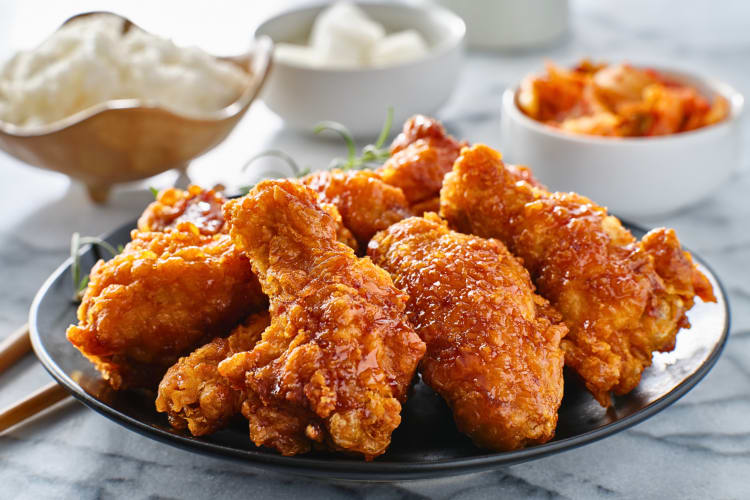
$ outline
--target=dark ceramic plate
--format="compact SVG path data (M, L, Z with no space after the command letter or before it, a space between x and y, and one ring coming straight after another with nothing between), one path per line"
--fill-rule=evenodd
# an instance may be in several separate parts
M555 439L548 443L513 452L492 453L478 448L456 430L449 410L439 397L421 382L404 408L402 425L394 432L391 446L387 453L371 462L336 454L316 453L293 457L283 457L272 451L255 447L249 442L246 424L240 418L228 428L212 435L198 438L171 429L164 414L154 411L154 394L140 391L111 392L91 366L65 338L65 328L75 320L76 307L71 300L72 286L69 260L56 270L38 292L30 311L31 338L37 355L51 375L84 404L120 424L143 435L189 450L242 460L254 466L319 477L378 480L401 479L468 473L523 462L584 445L625 429L657 413L676 401L702 379L718 359L726 339L729 325L729 312L724 292L714 274L697 258L702 270L710 279L718 298L718 304L698 302L688 315L693 328L680 334L674 352L656 355L652 366L646 370L638 388L626 396L616 398L613 408L605 410L596 403L575 377L566 374L564 399L559 412L559 421ZM132 224L120 228L106 238L113 245L127 243ZM96 249L88 249L81 258L83 269L89 269L99 256ZM639 237L644 231L630 226Z

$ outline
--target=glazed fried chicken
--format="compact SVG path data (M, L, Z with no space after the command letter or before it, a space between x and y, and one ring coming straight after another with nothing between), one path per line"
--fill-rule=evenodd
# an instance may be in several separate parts
M79 324L68 328L68 338L97 368L115 389L131 387L155 387L170 365L213 337L226 335L247 314L264 308L267 301L246 257L236 249L228 233L222 209L226 200L220 193L191 185L187 191L172 188L161 191L156 201L150 204L138 220L138 230L131 233L132 241L122 253L109 261L97 263L91 273L89 285L78 312ZM337 208L330 203L323 207L335 221L338 237L343 242L357 249L355 237L344 226Z
M440 200L439 195L411 205L410 209L415 216L422 216L429 212L438 213L440 208Z
M337 206L332 203L328 203L319 201L319 205L334 221L336 228L336 236L338 241L352 248L355 252L359 250L359 244L353 233L345 225L342 216L337 207Z
M441 213L459 231L502 240L513 253L522 259L539 291L562 315L570 331L562 343L566 361L583 379L588 389L603 406L611 405L610 390L619 395L628 393L639 383L642 371L651 364L653 352L673 350L678 329L690 327L685 313L693 306L696 296L705 301L715 301L711 285L693 263L690 254L683 251L673 229L654 229L639 241L602 207L575 193L551 193L534 181L527 168L504 165L499 153L482 144L463 150L451 173L446 176L441 195Z
M402 131L391 145L391 156L377 172L385 183L401 188L410 206L438 196L445 174L450 171L464 143L460 143L448 134L440 123L435 119L416 114L405 123Z
M221 194L192 184L186 191L176 188L168 188L159 193L156 200L149 205L138 220L138 231L163 231L181 226L183 230L190 230L183 224L189 222L202 234L216 234L220 232L227 232L222 208L227 199ZM340 241L357 249L357 243L355 237L343 223L342 218L335 203L321 200L321 205L338 222L337 234Z
M390 272L395 284L409 295L407 310L410 322L428 347L420 366L423 380L440 394L452 409L458 428L480 446L497 450L509 450L547 441L554 435L557 419L557 411L563 396L563 357L560 341L567 331L559 315L546 300L535 294L528 272L500 241L466 235L449 230L433 212L424 218L411 217L377 234L369 244L368 253L374 262Z
M302 179L303 183L318 193L318 202L335 205L341 215L343 225L353 233L360 246L364 248L375 233L411 215L410 209L402 191L398 188L385 183L374 172L363 170L332 170L315 172Z
M160 383L156 403L156 411L168 413L169 423L176 429L188 428L192 435L198 436L212 433L224 427L232 417L239 414L243 399L240 391L233 388L227 380L218 373L218 364L238 352L252 350L271 321L267 313L258 313L249 317L226 338L217 337L207 344L197 349L187 356L182 358L169 369Z
M270 301L271 324L254 350L237 354L219 364L219 372L245 393L242 414L249 420L250 436L255 445L274 447L286 456L307 452L314 446L361 454L370 459L383 453L389 444L392 431L400 424L400 410L425 346L409 325L405 315L406 296L394 287L389 275L366 258L358 259L351 248L336 241L336 223L317 203L315 192L294 180L260 182L246 197L225 204L225 213L235 244L248 255Z
M210 235L224 231L224 222L222 207L226 199L220 194L212 190L205 190L192 184L187 191L175 188L164 189L157 195L157 199L148 206L138 221L138 231L164 231L168 228L173 228L184 222L189 222L195 225L201 234Z
M227 234L204 235L192 230L169 229L164 232L133 232L131 241L120 254L107 261L100 260L91 271L89 284L78 310L78 324L68 327L67 337L96 367L115 389L130 387L155 387L164 373L178 358L215 336L224 335L249 313L265 306L266 300L245 256L238 251Z

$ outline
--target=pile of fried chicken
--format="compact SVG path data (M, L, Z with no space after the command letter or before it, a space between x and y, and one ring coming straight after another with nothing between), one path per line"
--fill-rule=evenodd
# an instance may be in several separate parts
M68 327L67 337L97 368L114 389L158 387L156 409L167 414L171 425L198 436L216 432L241 413L248 421L251 442L290 456L319 448L357 454L369 460L386 452L417 372L451 407L457 427L483 449L511 450L552 439L563 394L563 365L573 369L602 407L636 387L654 352L673 350L678 329L690 327L686 316L696 297L715 302L711 285L682 248L672 229L654 229L638 241L608 211L576 193L552 193L536 181L527 167L505 164L497 150L456 141L433 119L415 115L392 144L390 159L378 170L319 171L300 179L264 180L243 197L229 200L211 189L163 190L140 218L131 241L117 257L96 263L78 313L78 324Z

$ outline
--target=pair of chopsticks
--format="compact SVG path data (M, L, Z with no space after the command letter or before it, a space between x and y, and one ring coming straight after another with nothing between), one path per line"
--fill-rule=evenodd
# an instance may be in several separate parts
M0 411L0 433L13 426L33 416L69 396L68 392L61 386L55 382L51 382L25 398ZM31 351L31 344L28 325L24 325L13 333L0 344L0 374Z

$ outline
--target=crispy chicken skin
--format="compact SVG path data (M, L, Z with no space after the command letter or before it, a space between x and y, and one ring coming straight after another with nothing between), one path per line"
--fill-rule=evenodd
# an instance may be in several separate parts
M557 419L557 411L563 396L563 354L559 342L567 331L559 315L546 300L536 295L528 273L498 240L481 238L451 231L436 214L430 213L423 218L413 217L400 222L377 234L369 244L368 253L374 262L390 272L395 284L409 295L407 310L410 321L427 346L427 352L420 365L423 380L440 394L452 408L457 427L479 446L499 450L509 450L547 441L554 435Z
M215 336L225 334L249 313L264 306L266 300L246 258L235 248L228 234L202 235L192 223L186 222L164 232L133 232L131 241L120 254L107 261L100 260L91 271L89 284L78 310L78 324L68 327L67 337L97 368L113 388L140 387L155 388L163 374L178 358Z
M225 231L222 207L226 200L222 195L212 190L205 190L196 185L192 185L186 190L171 188L163 190L157 195L157 199L149 205L139 219L137 227L139 231L163 231L169 228L173 228L183 222L192 222L201 234L210 235Z
M236 353L253 349L271 320L266 312L252 315L232 331L228 338L217 337L207 344L195 350L188 356L180 358L167 372L159 385L158 396L155 403L157 411L168 413L169 422L175 429L188 429L195 436L210 434L224 427L232 417L240 413L241 406L243 399L240 391L234 389L226 379L218 373L218 364Z
M504 165L499 153L484 145L463 149L451 173L446 176L441 195L441 213L457 230L482 236L499 238L524 262L540 293L559 310L571 332L562 342L566 363L581 376L589 390L604 407L611 404L610 390L619 395L630 392L639 383L642 371L651 364L652 352L673 350L678 329L690 327L685 313L693 306L696 295L705 301L715 301L711 285L693 263L690 254L682 250L673 229L653 229L639 242L616 219L590 200L574 193L551 193L532 180L527 168Z
M247 314L265 307L267 301L246 257L236 249L229 236L222 209L226 199L217 192L191 185L187 190L172 188L161 191L138 220L138 230L131 233L132 241L121 254L106 262L99 262L92 271L89 285L78 312L79 324L68 328L68 338L99 370L115 389L133 387L155 387L164 373L176 360L216 336L224 336ZM337 235L342 242L357 248L355 237L344 226L337 208L328 203L324 208L336 222Z
M285 455L308 452L313 446L361 454L368 460L382 454L390 443L391 433L400 424L400 412L418 363L426 347L409 325L404 311L407 297L393 286L390 276L367 258L359 259L349 247L336 241L334 220L316 203L316 193L295 180L262 181L245 197L225 204L225 213L235 244L247 253L270 301L271 324L254 350L237 354L219 364L219 372L246 394L241 413L249 420L250 437L254 443L275 448Z
M429 212L439 213L440 201L439 196L437 196L411 205L410 209L413 213L413 215L421 217Z
M191 185L185 190L170 188L163 190L157 195L157 199L149 205L139 219L137 226L139 231L163 231L186 222L192 223L200 233L209 235L227 232L222 209L226 199L222 194L210 189L205 189L195 185ZM337 234L340 241L351 246L356 250L358 245L354 236L343 224L342 218L335 203L322 201L321 205L338 222Z
M386 228L392 224L412 215L403 192L398 188L385 183L374 172L363 170L333 170L315 172L302 179L303 183L318 193L318 202L334 204L340 213L344 225L353 233L359 244L364 249L375 233Z
M437 120L421 115L416 115L405 123L402 131L391 144L391 156L377 172L385 183L401 188L409 204L415 204L438 196L444 175L449 172L463 145L447 134L444 128Z
M345 225L341 214L335 204L319 201L320 208L322 208L334 221L336 228L336 236L338 241L350 247L356 252L359 250L359 244L354 234Z

